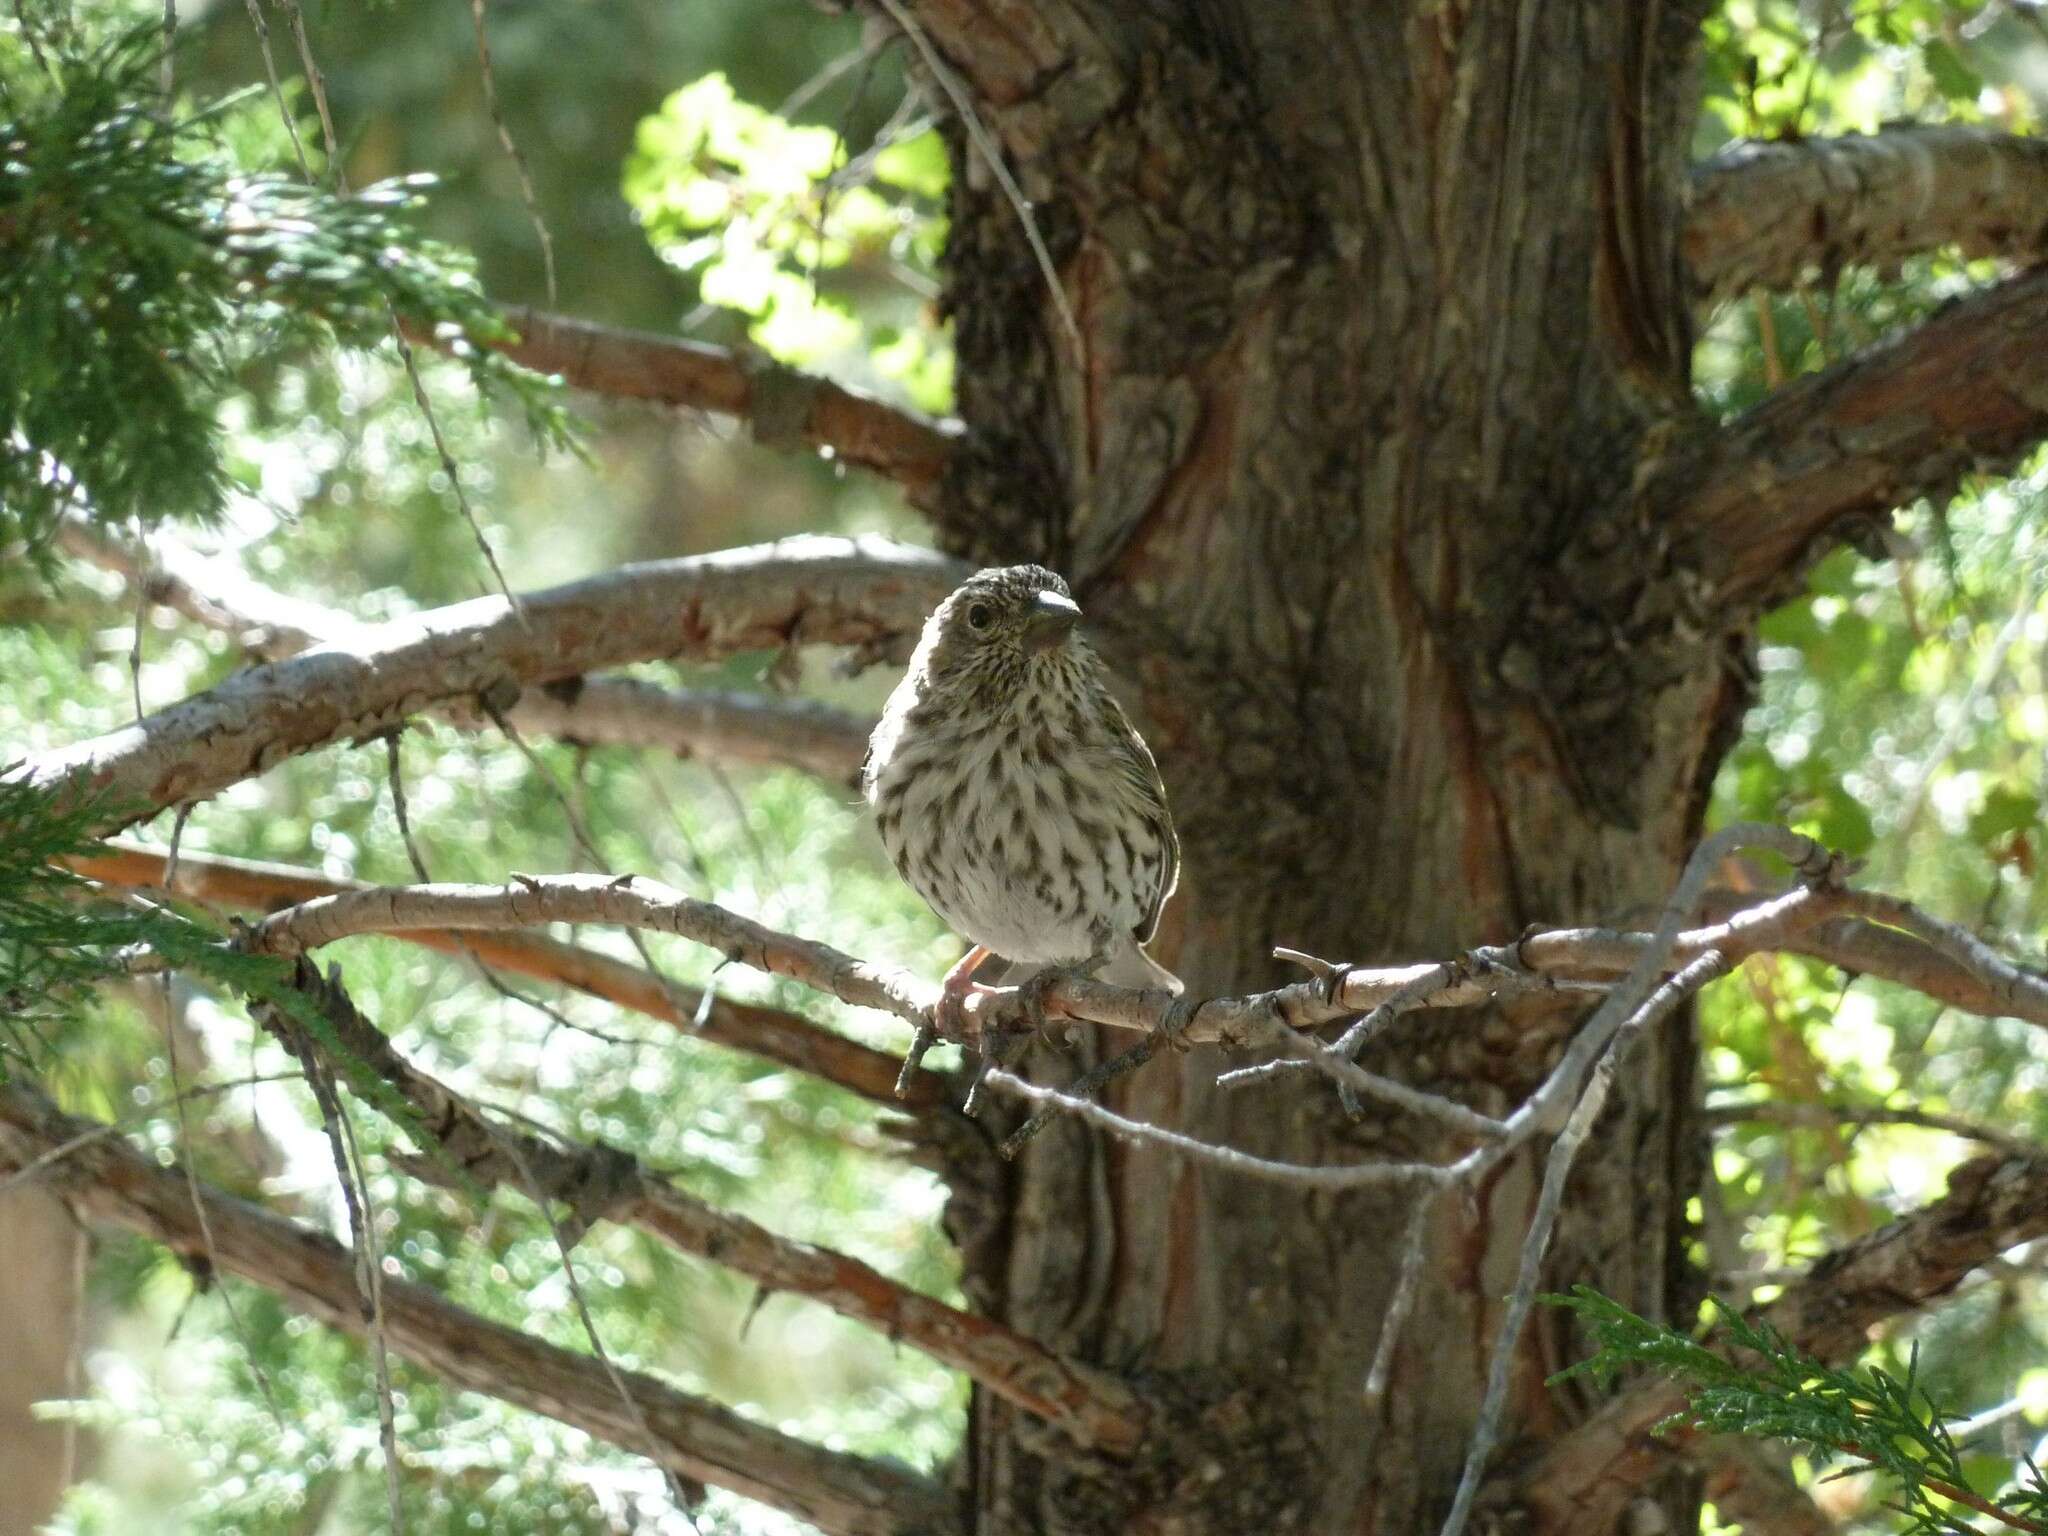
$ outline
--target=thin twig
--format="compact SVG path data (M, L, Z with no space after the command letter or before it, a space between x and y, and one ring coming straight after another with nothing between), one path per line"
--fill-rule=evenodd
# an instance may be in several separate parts
M246 0L246 7L256 35L270 91L289 136L295 158L302 176L308 181L312 180L311 168L296 120L285 98L271 43L267 21L262 14L259 0Z
M1059 1108L1129 1141L1155 1145L1194 1160L1254 1177L1310 1189L1335 1190L1409 1182L1428 1183L1442 1180L1445 1170L1417 1164L1371 1164L1335 1167L1287 1163L1204 1142L1165 1128L1127 1119L1095 1102L1025 1081L1004 1069L992 1069L987 1076L988 1085L1030 1101Z
M1380 1331L1362 1395L1364 1414L1374 1415L1385 1394L1398 1345L1419 1293L1420 1279L1428 1249L1428 1226L1442 1191L1426 1189L1417 1200L1403 1235L1403 1259L1397 1282L1381 1320Z
M210 1276L222 1273L213 1230L194 1162L185 1093L181 1085L175 1031L175 1012L170 1006L169 973L164 976L166 1004L164 1034L168 1075L177 1112L178 1154L202 1247L206 1252ZM234 1335L269 1410L281 1432L285 1429L285 1420L266 1371L255 1354L231 1291L224 1281L219 1284L219 1292Z
M598 847L572 797L554 773L494 702L483 698L482 706L503 735L519 751L559 805L576 844L588 860L603 874L614 877L615 872ZM628 939L650 974L658 978L663 986L673 991L673 985L638 931L628 929Z
M1539 1203L1523 1245L1517 1282L1494 1344L1487 1382L1454 1499L1439 1536L1462 1536L1500 1431L1515 1347L1534 1300L1541 1262L1556 1220L1571 1164L1600 1111L1621 1052L1638 1031L1652 1025L1732 964L1731 953L1712 949L1698 956L1660 986L1656 981L1715 870L1725 858L1746 847L1764 847L1784 858L1813 887L1794 891L1747 914L1746 928L1766 927L1790 913L1814 922L1826 909L1807 897L1838 874L1838 860L1814 840L1765 823L1736 823L1706 838L1693 851L1662 911L1657 930L1626 975L1577 1034L1552 1073L1509 1120L1509 1140L1471 1154L1458 1165L1458 1172L1482 1169L1517 1144L1525 1128L1562 1122L1547 1161Z
M387 294L385 301L391 334L450 491L501 593L523 627L528 619L522 598L513 591L462 483L460 468L448 447L435 410L423 382L412 345L406 338L398 311ZM299 0L277 0L288 12L300 58L318 111L328 163L328 173L337 191L346 195L350 189L322 73L313 55Z
M934 78L959 113L971 141L980 152L1018 216L1027 241L1045 279L1050 296L1079 356L1086 352L1085 341L1031 207L1008 168L1001 149L983 123L971 97L910 12L897 0L878 0L882 8L908 36Z
M662 1471L678 1512L693 1531L697 1528L689 1512L694 1501L679 1474L663 1460L660 1444L638 1399L633 1395L602 1339L575 1269L571 1247L546 1193L541 1188L519 1146L517 1136L493 1136L494 1143L505 1151L517 1170L528 1195L545 1220L560 1257L565 1281L586 1337L633 1423L645 1440L645 1452Z
M1163 1031L1155 1031L1144 1036L1136 1045L1082 1073L1066 1090L1072 1096L1085 1096L1098 1092L1111 1081L1149 1062L1165 1039ZM1045 1107L1031 1115L1000 1145L999 1154L1006 1160L1014 1159L1056 1116L1060 1106ZM988 1075L985 1070L978 1075L977 1083Z
M1748 1100L1710 1105L1701 1112L1702 1122L1711 1127L1755 1123L1819 1129L1843 1126L1905 1126L1943 1132L2013 1153L2026 1154L2042 1151L2038 1145L2022 1138L1962 1117L1907 1106L1859 1105L1834 1102L1794 1102L1775 1100Z
M1731 962L1717 952L1699 956L1663 984L1615 1031L1548 1157L1537 1206L1522 1247L1516 1283L1492 1346L1488 1377L1454 1502L1439 1536L1461 1536L1499 1434L1518 1340L1534 1305L1542 1264L1562 1206L1565 1186L1578 1153L1602 1111L1619 1062L1632 1038L1654 1025L1702 987L1727 973Z
M336 1173L352 1239L353 1265L365 1331L370 1341L378 1401L379 1431L386 1477L387 1513L393 1533L403 1533L403 1516L393 1392L391 1384L382 1300L381 1263L367 1206L369 1198L367 1180L359 1160L353 1157L353 1132L334 1081L303 1028L280 1009L276 1011L277 1022L286 1026L286 1043L298 1057L317 1106Z
M13 7L19 33L39 68L54 80L58 75L43 50L35 30L30 24L25 7L25 0L13 0Z
M370 1324L379 1413L379 1430L385 1470L388 1518L393 1536L403 1536L403 1518L400 1467L383 1298L383 1262L376 1234L376 1211L365 1165L349 1110L335 1089L331 1074L325 1074L328 1093L337 1112L363 1211L359 1238L371 1312ZM337 1170L346 1178L346 1168Z
M167 116L173 111L176 88L175 52L178 21L176 0L163 0L162 14L163 54L160 65L161 73L161 87Z
M543 259L545 292L550 308L557 303L557 279L552 238L540 210L527 159L510 132L498 94L485 17L485 0L471 0L471 10L486 104L501 145L516 171L526 209L537 239Z

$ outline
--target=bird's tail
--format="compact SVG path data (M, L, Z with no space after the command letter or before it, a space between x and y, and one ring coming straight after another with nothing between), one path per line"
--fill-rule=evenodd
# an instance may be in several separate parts
M1133 943L1119 951L1096 973L1099 980L1122 986L1149 989L1164 988L1176 996L1183 994L1184 986L1178 977L1150 957L1140 945Z

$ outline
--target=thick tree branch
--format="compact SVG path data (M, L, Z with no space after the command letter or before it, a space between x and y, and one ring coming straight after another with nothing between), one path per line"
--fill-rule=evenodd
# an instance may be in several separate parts
M1729 425L1679 449L1654 471L1644 493L1651 508L1701 545L1717 590L1717 605L1732 621L1778 598L1830 541L1863 526L1883 525L1894 509L1919 497L1945 498L1966 474L2009 472L2048 432L2048 270L2042 268L1956 301L1920 326L1820 373L1790 384Z
M443 1084L411 1066L336 984L324 979L301 957L295 986L319 1010L342 1049L398 1091L416 1110L448 1161L421 1158L412 1170L427 1179L454 1184L456 1168L466 1179L570 1204L576 1236L599 1219L631 1224L677 1249L745 1274L764 1288L800 1295L915 1347L1061 1429L1082 1445L1129 1453L1141 1437L1146 1416L1134 1392L1111 1375L1057 1356L1026 1335L911 1290L852 1257L778 1236L753 1222L710 1206L646 1170L629 1153L604 1145L559 1144L491 1120ZM278 1034L273 1009L257 1013Z
M660 978L640 966L586 948L519 931L407 929L400 937L446 954L470 954L496 970L565 986L670 1024L694 1037L827 1080L871 1101L909 1109L928 1109L944 1102L944 1078L923 1069L912 1075L901 1098L894 1091L900 1067L893 1058L783 1010L714 995L707 1006L701 990ZM265 912L368 887L360 883L331 881L288 866L181 852L177 870L177 895L218 905ZM118 888L161 888L166 862L164 853L132 845L112 844L67 861L76 873Z
M568 1423L635 1454L655 1453L663 1466L686 1477L726 1487L808 1521L834 1536L924 1536L960 1528L952 1499L925 1479L893 1465L829 1451L750 1422L716 1404L683 1394L642 1373L620 1372L639 1413L631 1412L599 1360L556 1347L456 1307L421 1285L393 1277L382 1282L383 1328L391 1350L460 1389L483 1393ZM96 1124L66 1116L20 1084L0 1087L0 1170L17 1171L43 1159L37 1175L84 1217L122 1226L275 1292L295 1309L358 1336L366 1329L349 1253L330 1238L283 1220L202 1183L196 1186L205 1212L205 1233L194 1207L193 1187L177 1169L162 1169Z
M523 734L548 736L593 746L650 748L742 766L791 766L843 785L856 780L873 720L812 701L703 689L669 689L635 678L566 678L523 694L506 717ZM227 635L264 661L280 660L324 643L348 643L372 629L344 612L276 592L247 576L233 560L203 556L166 540L151 540L138 551L85 522L71 519L60 526L59 541L69 554L120 575L144 598ZM475 705L455 704L435 712L466 728L483 729L494 723Z
M597 394L714 411L746 422L756 440L776 448L808 448L898 482L913 505L927 510L936 504L944 470L962 430L957 421L934 419L845 386L780 365L764 356L651 333L630 331L519 306L502 312L518 339L494 346L514 361ZM436 334L412 338L434 345L450 345L454 339Z
M1852 264L1889 265L1926 250L1953 245L1970 257L2003 257L2028 262L2048 250L2048 142L1972 126L1903 124L1865 135L1734 144L1693 169L1682 248L1696 300L1717 304L1754 287L1785 289Z
M929 553L874 539L801 538L710 555L633 566L524 597L517 611L501 597L482 598L371 627L293 657L237 674L217 687L95 740L27 759L13 770L42 785L108 796L104 831L207 796L293 756L334 742L369 740L430 709L485 700L502 709L526 689L612 666L684 655L703 659L800 643L875 644L912 634L964 573L959 564Z
M1951 1291L1972 1270L2018 1244L2048 1235L2048 1156L1983 1157L1954 1169L1944 1198L1824 1258L1759 1314L1797 1349L1831 1362L1852 1359L1862 1350L1870 1327ZM1684 1409L1685 1390L1666 1379L1644 1379L1627 1388L1584 1424L1552 1444L1524 1476L1518 1492L1538 1534L1609 1529L1630 1498L1665 1467L1675 1439L1654 1437L1654 1426Z

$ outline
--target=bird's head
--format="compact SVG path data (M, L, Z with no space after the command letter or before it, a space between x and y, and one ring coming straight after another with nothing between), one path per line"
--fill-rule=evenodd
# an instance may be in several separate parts
M1085 644L1073 635L1082 616L1066 582L1054 572L1033 564L981 570L956 589L929 618L912 668L922 666L932 682L942 685L963 683L970 687L1017 686L1036 675L1051 675L1074 667Z

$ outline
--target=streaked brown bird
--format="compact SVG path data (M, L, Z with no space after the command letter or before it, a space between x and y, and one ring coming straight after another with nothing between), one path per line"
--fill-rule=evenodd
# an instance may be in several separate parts
M1179 847L1154 757L1106 687L1104 665L1078 629L1082 613L1061 577L1037 565L985 569L965 581L927 620L907 674L891 696L870 742L862 782L887 851L904 878L971 947L944 978L944 1009L957 1014L978 967L993 953L1019 965L1088 971L1118 984L1182 991L1180 982L1144 952L1178 876Z

